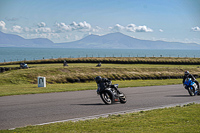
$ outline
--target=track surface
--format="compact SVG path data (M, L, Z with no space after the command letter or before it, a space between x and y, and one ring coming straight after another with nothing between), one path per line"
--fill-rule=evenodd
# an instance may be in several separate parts
M40 94L26 95L10 96L0 97L0 129L7 129L19 127L23 127L28 125L32 125L50 122L70 119L89 116L104 114L114 112L144 108L147 108L172 104L176 104L188 102L198 101L200 100L200 96L195 96L193 97L189 96L188 92L184 89L182 85L170 85L166 86L162 86L140 87L120 88L121 91L124 92L127 98L127 104L122 104L118 103L111 105L105 105L97 94L95 90L84 91L70 92L54 93Z

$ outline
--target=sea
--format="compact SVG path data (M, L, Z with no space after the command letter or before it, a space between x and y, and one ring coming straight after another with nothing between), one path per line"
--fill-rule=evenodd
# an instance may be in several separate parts
M63 48L28 48L4 47L0 47L0 62L6 62L34 60L48 59L65 58L74 58L95 57L179 57L196 58L200 58L200 50L163 50L156 49L152 50L142 49L83 49Z

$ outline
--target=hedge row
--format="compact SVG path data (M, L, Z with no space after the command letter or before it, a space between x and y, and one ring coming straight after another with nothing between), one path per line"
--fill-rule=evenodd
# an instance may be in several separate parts
M162 79L181 79L184 77L182 76L160 76L150 77L152 76L142 77L138 76L136 77L120 77L110 78L108 77L109 80L141 80L139 79L143 80L147 80ZM87 82L94 81L94 78L78 78L74 79L72 78L67 78L66 81L62 81L62 83L75 83L84 82L82 83ZM199 76L197 75L194 77L198 78ZM56 83L60 83L58 80ZM48 83L48 80L47 81Z
M0 67L0 73L4 73L3 72L12 70L23 69L20 67Z
M102 58L101 56L100 58L94 57L89 57L85 58L67 58L49 59L39 60L29 61L25 61L26 63L31 64L36 64L53 63L62 63L65 61L68 63L100 63L98 62L105 63L122 64L166 64L183 65L200 65L200 58L186 58L168 57L106 57ZM6 63L0 63L0 65L17 64L21 63L19 62L10 62Z
M112 78L108 77L109 80L147 80L162 79L183 79L183 76L145 76L143 77L139 76L133 77L129 77L125 75L125 77L115 76L117 77ZM94 81L94 78L87 78L83 79L85 78L79 78L81 79L77 78L77 79L68 78L67 77L66 82L72 83L81 82L87 82ZM194 74L195 78L199 78L199 75L195 75Z

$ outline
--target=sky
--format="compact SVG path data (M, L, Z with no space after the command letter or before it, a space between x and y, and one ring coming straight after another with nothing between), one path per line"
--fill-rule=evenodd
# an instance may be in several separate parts
M119 32L132 37L145 40L159 40L172 42L196 43L200 44L200 0L0 0L0 31L6 33L18 35L27 39L34 38L47 38L51 40L55 43L68 42L79 40L91 34L100 35L104 35L110 33Z

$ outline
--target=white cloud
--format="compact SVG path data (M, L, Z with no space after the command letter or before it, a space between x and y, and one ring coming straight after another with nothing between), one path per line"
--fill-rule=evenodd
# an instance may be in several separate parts
M85 21L83 22L79 22L78 24L75 22L74 22L71 24L70 25L73 30L82 31L88 31L92 30L92 26L88 23Z
M126 26L126 30L130 32L135 32L136 25L134 24L130 24Z
M92 26L88 23L84 21L85 22L80 22L78 25L80 29L90 29L91 27Z
M98 31L102 30L102 28L98 26L97 26L91 30L93 31L91 32L100 32Z
M85 21L83 22L81 22L77 24L76 22L72 22L72 23L68 25L64 23L56 23L55 25L57 29L56 28L56 32L61 33L59 32L74 31L79 31L83 32L86 31L84 32L90 31L94 30L93 29L91 25Z
M134 24L129 24L125 27L120 25L121 24L117 24L113 27L109 27L110 30L115 31L121 31L136 32L153 32L153 30L144 25L145 26L137 26Z
M39 27L39 28L47 26L46 25L46 23L44 22L40 22L40 24L39 22L37 26Z
M153 32L153 30L144 25L145 26L140 26L136 27L136 32Z
M153 32L153 30L144 25L145 26L137 26L134 24L130 24L126 26L126 30L132 32Z
M161 32L163 32L163 30L161 29L158 30Z
M77 23L73 21L70 25L72 27L77 27L79 25Z
M42 22L38 24L38 28L29 28L27 27L23 28L23 30L25 33L29 33L33 34L36 33L34 34L41 33L52 33L52 32L51 28L47 27L44 27L47 25L43 22Z
M100 30L101 30L101 27L97 26L96 27L95 29Z
M191 31L200 31L200 27L197 26L195 27L190 28L193 30Z
M117 31L117 32L121 31L125 29L125 27L120 25L121 24L117 24L113 27L109 27L109 29L111 29L113 31Z
M17 25L13 26L11 31L14 32L18 33L22 33L23 32L23 28L21 26Z
M0 21L0 30L2 31L6 31L8 29L4 26L6 26L6 23L4 21Z
M47 27L43 27L35 29L36 33L51 33L51 28Z
M39 28L32 28L26 27L24 28L23 29L24 33L31 34L36 34L37 33L37 29Z
M70 26L65 24L66 23L56 23L55 25L57 29L56 28L56 32L61 33L59 32L71 31L71 27Z

